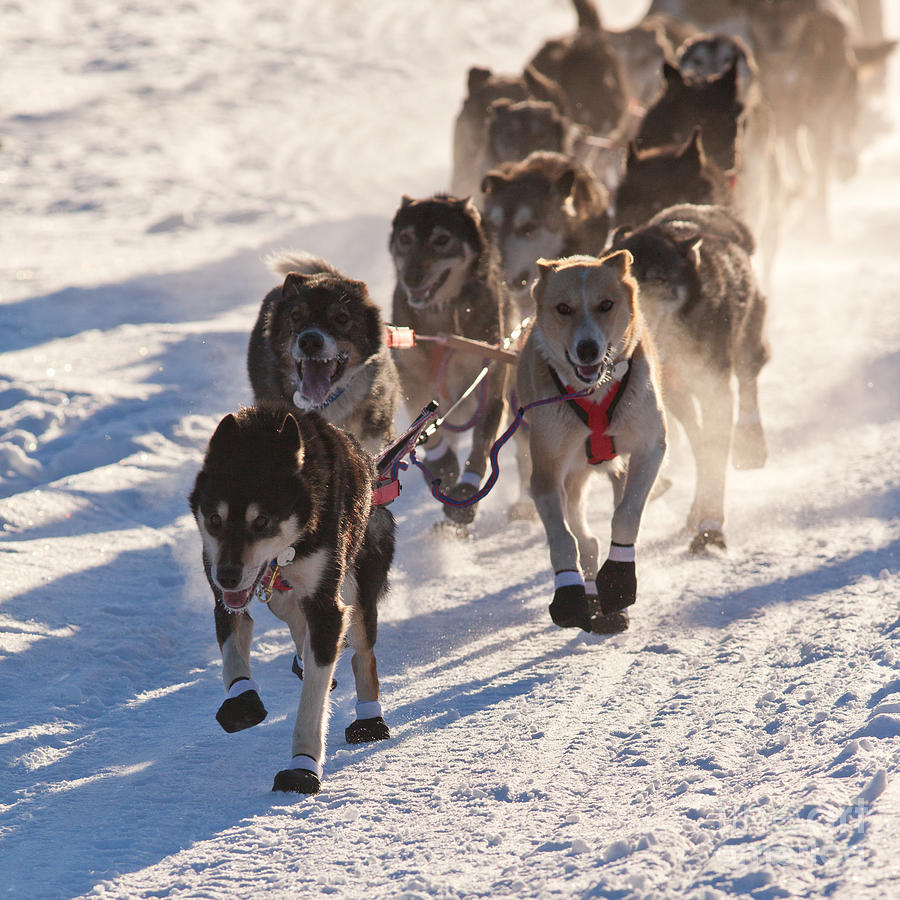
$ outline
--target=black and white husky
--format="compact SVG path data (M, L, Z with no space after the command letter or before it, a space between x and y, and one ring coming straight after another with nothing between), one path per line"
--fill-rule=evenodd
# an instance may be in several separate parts
M267 260L271 268L285 277L283 284L271 290L263 300L249 341L247 361L248 371L256 402L281 401L293 404L300 411L316 411L329 421L353 433L370 453L377 454L393 437L393 420L399 397L399 383L396 369L384 339L384 330L379 309L371 299L364 282L348 278L324 260L302 253L274 255Z
M377 629L377 602L385 592L394 549L394 520L387 508L370 506L375 473L372 461L353 437L314 413L301 413L282 403L243 409L224 417L213 434L189 501L202 538L204 568L215 599L215 625L223 660L223 676L227 697L215 716L228 733L255 726L267 716L251 673L250 656L253 622L248 607L256 594L289 628L302 664L302 686L289 766L276 774L273 790L315 794L320 789L328 715L327 698L337 658L345 637L354 650L352 662L357 694L356 720L345 730L351 744L390 737L382 715L374 647Z

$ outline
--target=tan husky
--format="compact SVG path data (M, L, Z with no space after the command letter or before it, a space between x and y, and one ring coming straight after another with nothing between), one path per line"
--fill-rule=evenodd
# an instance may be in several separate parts
M636 601L635 545L643 510L666 451L666 428L656 374L655 353L639 307L637 282L630 276L631 254L624 250L599 259L588 255L538 261L539 276L532 289L536 308L535 322L519 359L517 393L521 403L593 389L589 396L540 405L528 413L531 464L530 492L545 527L556 583L550 614L555 624L606 633L624 630L629 625L625 608ZM599 541L589 532L584 499L589 473L600 464L612 481L614 501L609 556L598 573Z

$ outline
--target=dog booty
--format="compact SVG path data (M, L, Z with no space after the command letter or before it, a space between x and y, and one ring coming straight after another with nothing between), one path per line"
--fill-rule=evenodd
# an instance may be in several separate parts
M459 507L444 505L444 513L454 523L463 525L471 523L475 518L477 507L477 503L467 506ZM448 497L456 501L465 501L471 498L478 492L478 488L470 483L460 482L444 492Z
M321 788L321 780L316 773L302 769L286 769L278 772L274 780L272 791L277 791L311 795L319 792Z
M258 724L266 718L267 712L257 692L253 689L242 692L236 696L227 698L222 704L216 714L216 719L226 732L232 733L249 728Z
M619 612L636 602L636 575L634 562L621 562L607 559L597 574L596 581L597 592L601 611L604 616Z
M591 631L591 616L590 605L583 585L567 585L557 588L549 608L550 615L553 622L560 627L579 627L586 631Z
M433 478L440 481L442 489L446 492L458 481L460 473L459 463L453 447L448 447L440 457L433 459L426 454L425 465ZM423 470L423 475L430 489L432 487L427 475Z
M376 716L371 718L357 719L345 728L345 736L347 743L352 744L365 743L390 739L390 731L382 716Z

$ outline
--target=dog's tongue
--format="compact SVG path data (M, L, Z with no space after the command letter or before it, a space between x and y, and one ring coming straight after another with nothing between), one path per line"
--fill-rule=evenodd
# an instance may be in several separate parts
M225 605L231 609L237 610L242 608L247 605L248 601L249 588L241 591L223 591L223 601Z
M576 370L580 377L587 381L594 379L598 374L600 370L600 364L596 364L589 366L577 366Z
M315 406L321 406L327 398L331 388L331 379L336 367L336 360L323 360L305 359L302 364L302 374L301 393L302 397Z

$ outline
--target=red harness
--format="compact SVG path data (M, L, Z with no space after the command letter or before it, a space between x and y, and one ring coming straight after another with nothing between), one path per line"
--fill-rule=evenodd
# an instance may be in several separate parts
M614 410L630 377L631 365L629 360L627 369L622 379L614 382L600 401L596 402L584 397L571 399L567 401L573 411L589 429L589 434L586 440L585 450L589 464L594 465L614 459L617 455L614 440L607 432ZM549 366L551 375L560 394L569 394L578 393L579 389L563 384L556 371Z

